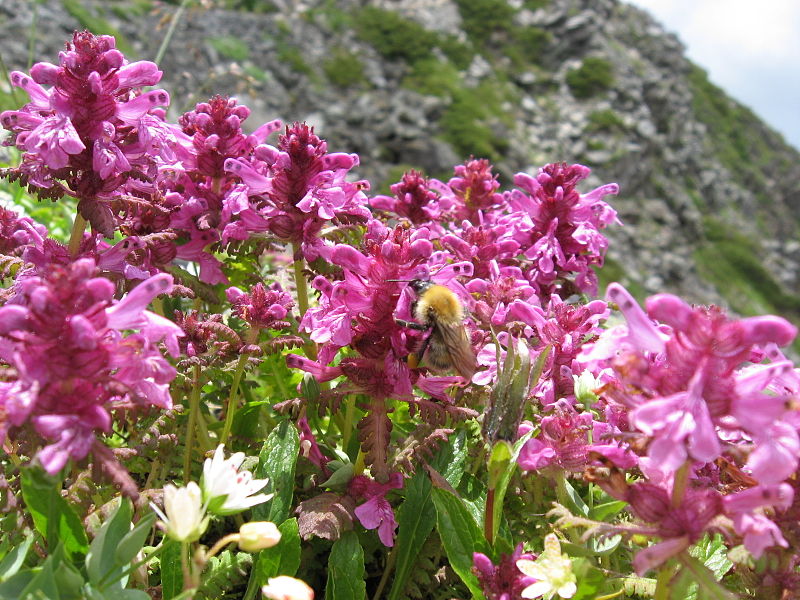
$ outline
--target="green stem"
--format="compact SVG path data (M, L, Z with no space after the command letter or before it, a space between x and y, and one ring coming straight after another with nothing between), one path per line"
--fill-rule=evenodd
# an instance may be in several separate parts
M222 433L219 439L219 444L225 444L229 436L231 430L234 417L236 410L236 398L239 386L249 354L242 354L238 360L234 374L230 392L227 402L225 420Z
M688 484L690 465L687 460L677 471L674 477L672 498L671 503L674 508L680 507Z
M308 291L307 283L303 271L305 263L301 253L299 245L293 243L292 248L294 261L293 264L293 270L299 314L299 320L301 321L309 306ZM316 360L317 355L316 346L312 341L304 345L304 352L309 359Z
M237 407L237 397L240 383L250 354L245 353L240 355L234 374L232 383L227 403L225 419L223 430L219 440L219 444L225 444L230 434L234 417ZM250 328L245 336L245 344L248 345L254 344L257 339L259 330L256 328Z
M181 562L183 577L183 590L185 591L193 587L193 577L189 557L189 542L181 542Z
M180 18L185 10L186 5L188 4L190 0L183 0L171 19L169 27L154 59L155 64L160 63L170 43L174 33L174 31Z
M240 538L240 533L232 533L225 536L216 542L214 546L205 554L205 560L206 562L215 555L227 545L231 543L238 542Z
M493 546L494 540L493 541L494 534L493 530L494 526L494 518L493 518L495 499L495 490L491 488L487 490L486 502L484 514L484 535L489 544Z
M356 399L354 395L349 395L346 400L345 420L344 421L342 433L342 447L346 453L347 451L352 433L354 416L355 416L355 407Z
M129 568L115 575L112 579L102 578L98 585L100 591L112 584L128 576L141 566L146 564L161 554L167 545L162 543L149 554L141 560L129 566ZM112 575L114 571L109 571L108 575Z
M70 257L74 258L77 256L80 245L83 239L83 235L87 224L86 220L78 213L76 213L72 229L68 247Z
M389 555L380 581L373 596L372 600L379 600L388 581L390 575L393 570L396 561L397 549L396 544L392 549Z
M670 583L672 576L673 569L668 566L665 566L658 570L656 589L652 600L668 600L670 591Z
M200 397L201 392L200 375L200 366L195 366L194 369L192 389L190 395L189 418L188 417L186 444L184 460L184 483L187 485L191 478L191 472L192 456L197 418L198 418Z
M39 12L38 8L39 2L33 2L31 23L29 35L28 56L28 61L27 65L29 71L33 63L35 52L36 40L36 36L38 25L38 18Z

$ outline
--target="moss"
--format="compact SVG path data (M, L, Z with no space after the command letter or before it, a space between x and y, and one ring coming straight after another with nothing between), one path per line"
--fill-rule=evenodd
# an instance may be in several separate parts
M403 87L416 91L422 94L437 96L445 96L450 95L457 91L462 85L460 73L453 65L448 62L431 57L417 61L413 64L410 72L402 81Z
M445 141L451 144L461 158L466 158L472 155L476 157L487 158L493 161L499 160L508 148L508 141L496 136L486 121L491 114L490 110L485 101L474 90L462 89L453 94L453 100L442 116L440 123Z
M454 35L449 34L439 36L436 44L442 52L452 63L456 67L461 70L467 69L473 61L475 54L475 49L471 44L462 42Z
M277 56L279 60L287 65L296 73L302 74L313 77L314 73L313 69L305 60L300 49L284 39L278 39L276 42Z
M552 38L550 32L538 27L515 27L510 30L510 38L508 42L503 45L503 54L510 58L512 65L516 68L523 68L532 64L539 64L546 49Z
M307 21L321 23L335 33L341 33L353 27L353 19L351 14L339 6L336 0L327 0L314 7L307 10L303 15Z
M354 24L358 37L373 46L379 54L390 60L403 60L411 62L430 56L431 52L437 41L437 35L416 22L406 19L394 11L385 10L371 6L366 6L354 14Z
M246 43L239 38L228 36L211 37L208 41L211 46L224 58L237 62L244 62L249 56L249 48Z
M484 45L495 32L501 31L506 32L512 25L516 10L505 0L456 0L462 20L462 26L469 37L478 45Z
M626 129L623 121L619 115L611 109L603 109L605 110L594 111L588 115L588 121L587 130L591 132L605 131L608 132L618 131L622 132Z
M329 82L336 86L343 88L355 86L361 83L365 82L364 69L364 65L358 55L342 47L336 47L330 52L330 57L323 62L322 68Z
M566 76L566 81L569 86L574 97L581 99L589 98L607 90L612 86L614 81L613 68L610 62L600 57L587 57L580 67L569 70Z

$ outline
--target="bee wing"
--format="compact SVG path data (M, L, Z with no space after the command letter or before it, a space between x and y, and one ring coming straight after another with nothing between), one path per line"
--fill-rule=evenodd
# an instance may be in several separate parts
M469 337L466 330L462 324L450 325L438 323L436 328L441 335L443 341L449 352L453 367L465 380L470 381L472 377L477 369L477 360L472 348Z

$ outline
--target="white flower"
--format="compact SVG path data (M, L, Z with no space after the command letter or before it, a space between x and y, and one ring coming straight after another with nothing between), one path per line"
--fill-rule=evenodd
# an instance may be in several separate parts
M212 459L205 459L201 484L204 498L210 513L218 515L231 515L242 511L255 505L263 503L272 498L273 494L254 494L263 488L268 483L268 479L253 479L251 472L246 470L238 471L245 457L244 453L239 452L235 453L228 459L224 459L223 445L219 445L216 450Z
M546 536L544 542L544 552L534 561L527 559L521 559L516 562L516 566L525 574L538 580L520 592L523 598L537 598L541 596L549 600L556 595L566 599L571 598L575 595L577 589L575 576L572 572L572 563L568 556L561 553L560 544L556 535L551 533Z
M163 494L164 513L155 505L151 503L151 506L161 519L158 524L165 532L167 536L177 541L186 542L196 541L206 529L209 519L205 515L205 509L202 504L202 493L196 482L189 482L186 487L177 488L169 483L164 487Z
M268 579L267 585L262 588L262 592L265 597L274 600L313 600L314 596L313 590L303 581L289 576L281 576Z
M242 523L239 532L239 539L238 544L241 549L247 552L256 552L277 545L281 539L281 535L275 523L264 521Z

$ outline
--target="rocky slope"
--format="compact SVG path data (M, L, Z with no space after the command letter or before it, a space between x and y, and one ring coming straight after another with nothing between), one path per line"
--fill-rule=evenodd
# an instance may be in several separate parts
M216 93L236 95L252 109L251 127L275 118L310 121L332 150L360 153L361 175L384 186L397 180L404 168L420 167L429 175L447 179L453 166L471 154L491 158L506 186L514 173L556 161L580 162L594 169L591 183L618 181L622 192L613 202L626 226L607 231L612 242L604 278L622 280L640 295L669 289L692 301L725 303L741 313L774 311L800 318L798 218L800 211L800 155L754 115L707 81L705 73L685 58L681 43L643 12L616 0L260 0L228 0L226 8L193 8L181 14L163 61L164 87L172 93L175 114ZM50 1L37 6L26 0L4 0L0 5L0 52L9 69L26 67L32 19L36 18L35 60L51 60L75 27L119 35L120 46L131 59L154 59L176 6L143 0L93 4L76 0Z

